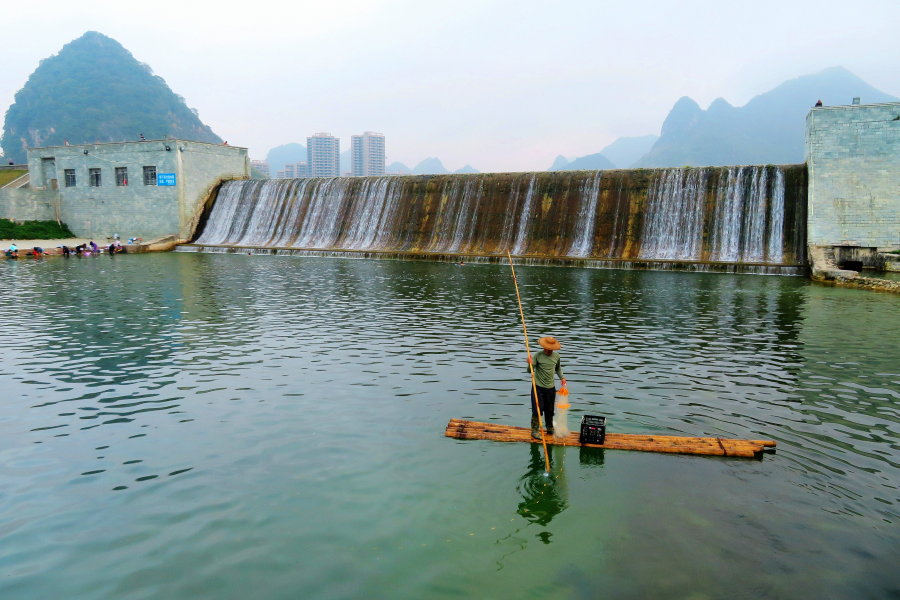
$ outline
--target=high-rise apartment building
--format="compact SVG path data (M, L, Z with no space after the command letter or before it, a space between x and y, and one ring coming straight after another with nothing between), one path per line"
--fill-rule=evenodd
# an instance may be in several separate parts
M300 161L296 163L284 164L284 171L277 171L276 177L280 179L285 178L291 179L296 178L304 178L309 177L309 171L307 162Z
M368 131L361 135L353 135L351 142L351 171L353 176L380 176L385 174L385 136L380 133Z
M307 138L307 163L310 177L340 177L340 140L328 133L322 132Z
M251 167L255 168L261 172L266 178L270 177L271 170L269 162L264 161L256 160L251 160L250 163Z

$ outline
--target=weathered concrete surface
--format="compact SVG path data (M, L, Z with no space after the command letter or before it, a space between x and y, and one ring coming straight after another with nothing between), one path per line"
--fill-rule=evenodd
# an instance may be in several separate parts
M43 221L56 220L60 215L59 210L59 195L57 191L35 189L27 187L14 189L10 188L0 189L0 218L18 221L29 221L34 220Z
M879 253L876 258L875 268L885 271L892 272L900 272L900 254L888 253Z
M806 158L809 176L808 243L817 245L856 246L891 250L900 244L900 103L812 108L806 119Z

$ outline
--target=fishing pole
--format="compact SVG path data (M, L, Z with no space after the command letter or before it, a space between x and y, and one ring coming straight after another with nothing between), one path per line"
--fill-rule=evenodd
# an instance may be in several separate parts
M541 433L541 439L544 449L546 474L550 474L549 457L546 441L544 435L544 429L542 421L540 406L536 390L536 385L534 373L534 368L528 340L527 330L515 272L510 253L507 250L507 253L512 271L523 328L525 341L526 352L527 352L533 390L533 399L538 417L539 425L539 429Z

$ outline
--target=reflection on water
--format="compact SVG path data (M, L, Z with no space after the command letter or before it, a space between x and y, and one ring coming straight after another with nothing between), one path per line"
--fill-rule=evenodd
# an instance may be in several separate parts
M522 501L518 505L517 513L530 522L542 526L546 526L567 507L567 492L565 464L565 447L548 447L550 458L550 471L548 476L540 444L530 444L530 457L528 470L522 478L518 490L522 497ZM549 543L549 538L552 534L547 531L540 534L543 543Z
M575 423L583 413L608 415L610 431L777 439L779 452L754 461L579 449L552 448L550 481L546 481L540 445L447 440L442 431L452 416L528 426L530 416L515 292L505 267L175 253L0 263L1 304L0 523L0 598L92 598L577 597L665 598L746 597L886 598L900 590L900 367L900 313L897 296L817 286L798 278L540 268L517 269L530 333L560 338Z

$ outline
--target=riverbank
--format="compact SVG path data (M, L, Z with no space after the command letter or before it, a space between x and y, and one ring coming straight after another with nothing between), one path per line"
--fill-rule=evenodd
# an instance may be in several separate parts
M30 251L35 247L40 247L44 249L46 254L51 256L62 255L61 246L65 245L71 248L81 244L89 244L92 238L68 238L66 239L37 239L15 240L0 240L0 248L5 251L14 242L18 248L21 256ZM137 243L122 244L124 252L130 253L160 252L173 250L176 245L175 236L167 236L145 242L141 241ZM110 241L93 239L101 249L108 245Z
M810 263L810 276L813 281L834 285L874 291L882 291L900 294L900 281L864 276L855 271L842 269L837 265L833 247L810 245L808 251Z

